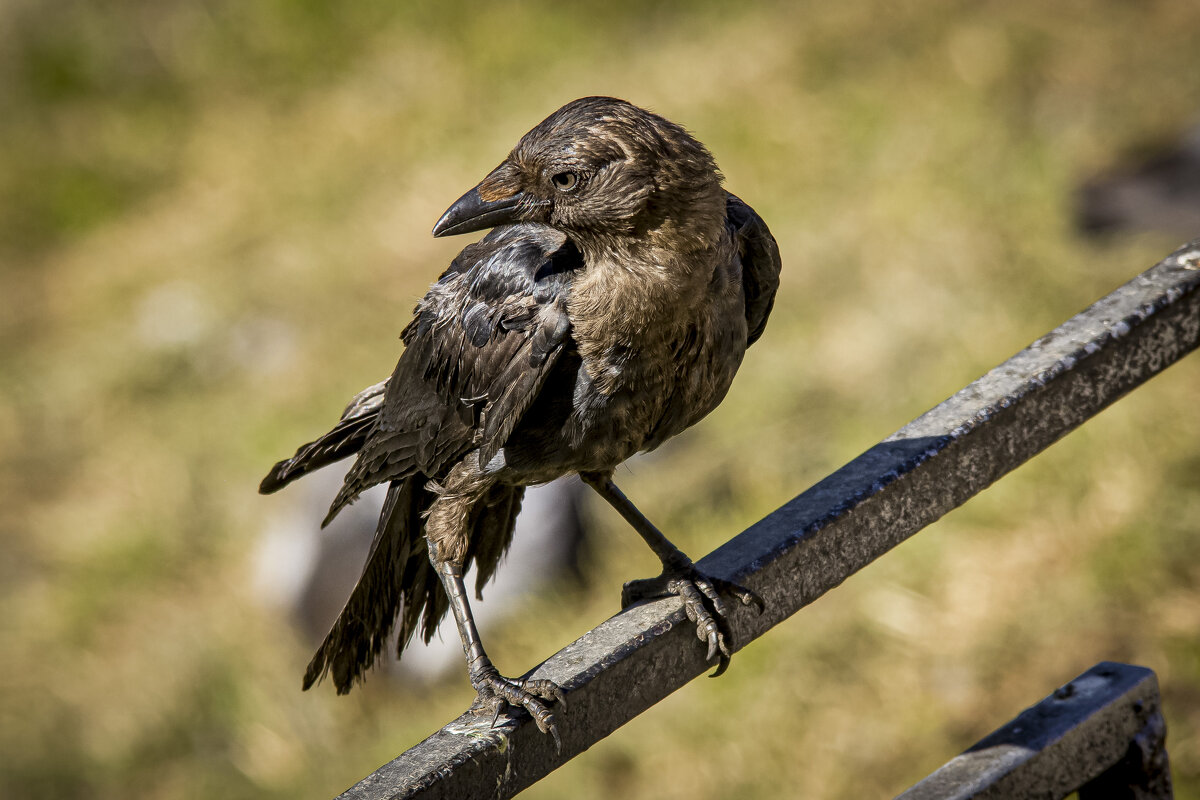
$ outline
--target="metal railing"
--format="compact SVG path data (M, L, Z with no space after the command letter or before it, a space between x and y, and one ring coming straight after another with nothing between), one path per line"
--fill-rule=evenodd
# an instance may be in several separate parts
M711 553L699 565L711 574L738 582L756 591L767 603L761 615L739 606L729 620L738 646L751 641L1033 456L1125 394L1200 345L1200 240L1196 240L1092 305ZM492 725L490 718L463 715L347 790L343 798L506 798L518 793L708 669L677 599L631 607L591 630L530 672L530 676L554 680L565 692L569 709L560 715L561 751L524 715Z
M1166 733L1156 676L1147 668L1104 661L1063 686L899 796L896 800L984 800L988 798L1063 798L1078 790L1080 800L1164 800L1173 797L1165 743Z

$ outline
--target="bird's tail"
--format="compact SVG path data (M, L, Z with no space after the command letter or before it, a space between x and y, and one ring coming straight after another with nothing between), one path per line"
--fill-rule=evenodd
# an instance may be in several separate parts
M426 643L432 638L450 603L429 560L423 527L424 515L437 497L422 474L391 482L364 570L342 612L307 667L302 687L306 690L330 672L339 695L347 693L372 665L394 632L398 658L419 627ZM464 568L474 562L477 568L477 594L493 574L508 547L524 491L523 487L496 486L474 507L468 520L470 540Z

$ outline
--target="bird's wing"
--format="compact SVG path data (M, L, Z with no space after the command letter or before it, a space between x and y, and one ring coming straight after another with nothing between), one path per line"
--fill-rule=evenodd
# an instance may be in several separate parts
M476 447L481 466L492 460L539 391L547 374L570 339L566 303L573 275L582 265L581 255L563 234L542 225L524 224L497 228L482 240L464 249L416 308L414 318L402 335L406 347L391 378L377 419L326 520L371 485L420 473L435 478Z
M779 283L781 263L777 244L766 224L751 207L732 194L727 195L727 218L736 236L742 267L742 275L748 327L747 347L752 344L761 336L772 308Z
M264 494L272 493L308 473L356 453L361 449L374 425L382 407L387 384L386 380L367 388L355 396L343 412L337 425L330 431L316 440L301 446L292 457L276 464L260 484L259 491Z

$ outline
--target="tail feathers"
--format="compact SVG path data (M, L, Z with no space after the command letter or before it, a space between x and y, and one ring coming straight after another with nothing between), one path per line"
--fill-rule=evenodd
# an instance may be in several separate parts
M361 455L345 476L343 483L321 523L322 528L326 527L344 508L354 502L364 490L387 480L399 480L404 479L415 473L416 447L415 442L392 442L389 450L383 458L372 458L370 454ZM396 464L403 465L406 469L395 468Z
M260 484L259 493L268 494L277 491L296 479L315 470L357 453L361 450L375 424L382 407L387 381L383 381L370 387L357 395L346 408L338 424L329 432L313 442L301 446L291 458L281 461L274 466Z
M498 485L492 488L486 498L475 506L470 522L472 533L467 555L468 564L473 561L476 566L476 596L482 600L482 589L493 576L512 541L516 518L523 500L524 488Z
M400 625L398 635L401 648L411 639L424 613L426 618L423 632L428 640L448 606L448 601L428 558L421 516L436 497L424 487L425 478L419 475L390 485L375 537L362 574L343 610L307 667L303 683L306 690L330 673L338 693L346 694L373 664L390 637L398 618Z
M365 569L342 612L308 666L302 686L307 689L330 673L338 693L345 694L365 675L395 631L398 658L419 628L423 641L430 642L449 607L448 599L428 558L426 541L422 528L424 514L437 496L426 487L428 477L420 474L391 483ZM471 528L466 567L473 561L477 567L476 594L490 580L510 543L524 491L523 487L495 486L475 507L468 522Z

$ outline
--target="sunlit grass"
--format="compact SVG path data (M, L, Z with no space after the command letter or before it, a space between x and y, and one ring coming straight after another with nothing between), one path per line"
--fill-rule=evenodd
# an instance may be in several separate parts
M1095 246L1071 233L1070 194L1078 180L1139 139L1168 137L1195 116L1200 81L1192 3L666 5L647 13L640 4L127 4L120 14L71 3L21 4L4 12L0 130L0 565L4 642L0 663L0 794L27 797L331 796L447 721L471 700L461 674L430 687L403 688L380 673L350 697L298 690L309 643L252 592L249 563L264 518L289 500L253 494L264 468L330 422L349 395L390 371L411 306L463 243L429 238L436 215L500 160L519 135L564 101L592 92L620 95L684 123L712 148L733 189L764 214L779 240L786 271L775 313L724 405L694 431L617 474L626 491L691 554L703 554L1154 261L1178 243L1150 233ZM893 794L1098 659L1125 659L1155 668L1163 687L1178 796L1200 797L1200 485L1200 368L1192 358L1164 374L739 654L727 676L687 687L529 791L531 797L860 797ZM487 640L500 668L518 674L616 611L621 581L654 571L653 558L607 510L598 507L586 588L545 593Z

